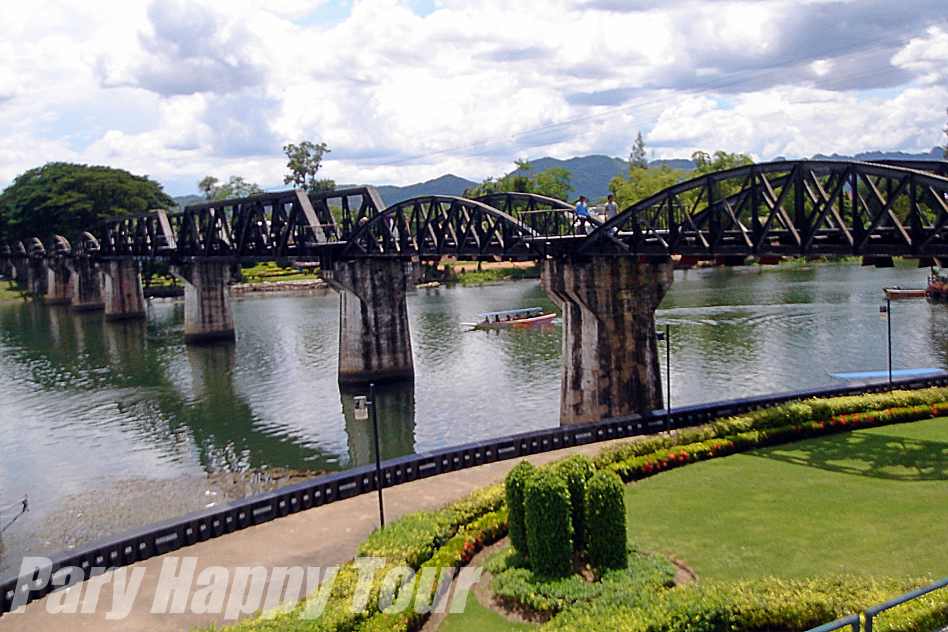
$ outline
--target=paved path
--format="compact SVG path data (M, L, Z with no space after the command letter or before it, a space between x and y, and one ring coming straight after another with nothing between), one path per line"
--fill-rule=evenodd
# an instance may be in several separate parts
M377 526L377 495L371 493L312 509L204 542L134 565L145 569L145 576L129 617L119 621L108 621L105 614L111 607L112 590L109 584L103 591L97 612L90 614L48 614L49 597L30 604L19 614L10 614L0 617L0 632L27 630L32 632L131 631L180 631L213 623L224 623L222 615L200 615L191 613L158 615L150 613L161 567L167 557L196 556L198 561L195 577L206 567L277 566L328 567L342 564L353 558L357 548ZM386 516L393 520L407 513L437 508L463 497L474 490L500 481L519 460L512 459L399 485L385 491ZM592 455L614 442L605 442L530 456L528 460L539 465L573 453ZM69 589L75 591L84 585Z

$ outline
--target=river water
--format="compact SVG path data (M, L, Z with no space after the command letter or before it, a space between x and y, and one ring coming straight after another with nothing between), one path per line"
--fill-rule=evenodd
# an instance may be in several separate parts
M182 337L183 303L154 302L144 323L104 323L101 314L71 314L68 309L28 304L0 304L0 506L29 494L31 510L4 534L0 550L0 576L19 566L21 555L49 553L126 529L244 495L268 472L338 470L372 460L369 425L352 417L352 393L341 393L337 381L338 298L330 292L309 295L236 299L237 344L187 349ZM815 267L743 268L680 271L656 318L672 326L672 403L693 403L830 384L832 371L878 369L886 367L886 323L879 314L883 286L922 287L928 271L904 268L878 269L847 265ZM420 290L408 297L416 371L415 383L383 386L378 393L383 458L558 425L561 329L558 324L541 329L467 332L462 324L482 311L533 306L553 307L535 280L478 287L448 287ZM893 303L893 346L895 367L948 367L948 307L916 300Z

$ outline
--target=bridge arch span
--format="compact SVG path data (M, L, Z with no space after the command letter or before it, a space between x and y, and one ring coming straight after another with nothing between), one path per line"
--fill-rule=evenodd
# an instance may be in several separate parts
M455 196L436 195L418 197L400 202L385 209L374 218L365 222L350 238L342 254L343 259L373 257L409 257L434 258L444 256L475 258L497 256L506 258L529 259L538 257L531 240L539 236L536 231L508 213L479 201Z
M476 200L503 211L531 228L541 236L562 236L586 234L586 226L576 222L575 207L567 202L553 197L533 193L515 192L497 192L474 198ZM591 228L598 226L603 222L593 216L586 219Z
M56 234L52 238L48 249L47 250L50 254L56 257L61 257L70 256L74 253L71 244L64 236Z
M632 205L591 233L577 249L578 254L590 256L628 255L651 256L687 255L702 256L732 255L755 256L833 255L948 256L948 178L931 173L894 165L846 161L783 161L749 165L703 175L674 185Z

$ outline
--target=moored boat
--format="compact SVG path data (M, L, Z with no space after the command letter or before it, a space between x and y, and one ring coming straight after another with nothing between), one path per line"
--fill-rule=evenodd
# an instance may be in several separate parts
M891 287L882 289L886 297L891 300L897 300L919 298L923 298L927 295L928 290L924 288L911 288Z

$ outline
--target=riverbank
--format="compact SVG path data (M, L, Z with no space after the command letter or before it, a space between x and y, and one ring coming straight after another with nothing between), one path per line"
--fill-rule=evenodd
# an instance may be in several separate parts
M20 302L26 300L25 293L18 288L13 281L3 279L5 280L0 280L0 303L11 302Z
M329 287L328 283L320 278L315 278L311 279L274 281L266 281L254 283L244 283L234 284L230 286L231 294L236 295L303 292L328 289Z
M454 262L444 264L443 269L446 273L446 281L458 283L465 285L478 285L488 283L526 279L540 279L540 267L537 262L526 261L524 262ZM429 279L425 276L425 280L442 280L440 279Z

